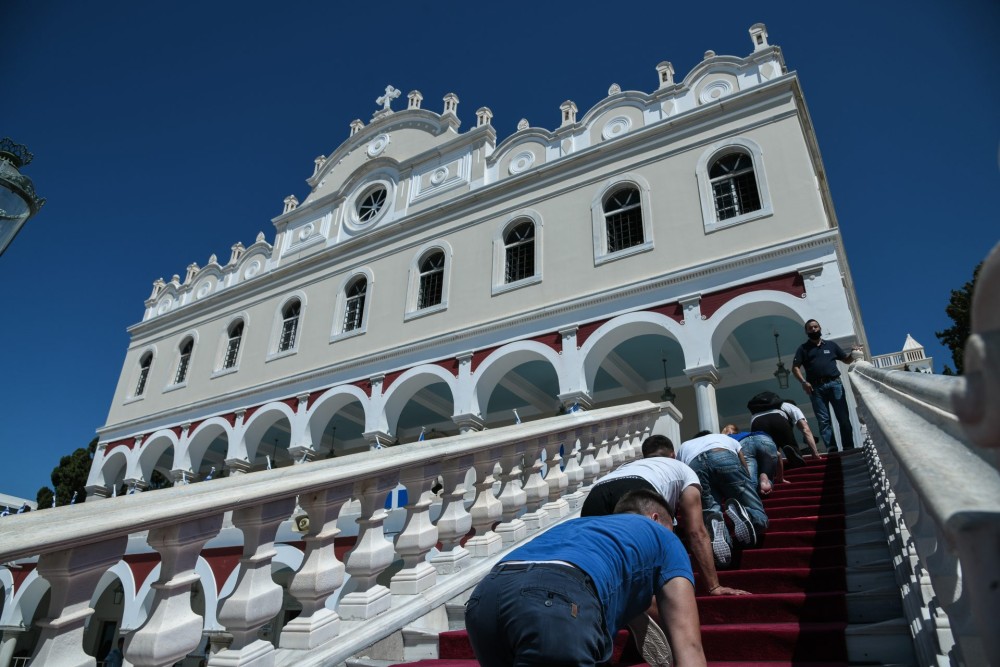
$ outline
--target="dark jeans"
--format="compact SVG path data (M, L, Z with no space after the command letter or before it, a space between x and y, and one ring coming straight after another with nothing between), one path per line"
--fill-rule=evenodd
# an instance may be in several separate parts
M466 628L477 660L485 667L533 665L551 667L585 665L589 666L611 659L612 641L606 629L601 605L586 574L580 570L569 566L543 563L500 563L476 587L466 606Z
M703 517L710 534L712 536L712 520L724 520L720 500L737 499L746 510L759 536L763 534L768 524L768 519L757 491L757 481L751 478L735 453L727 450L712 450L701 454L693 460L690 467L697 473L701 485ZM728 531L724 531L727 542L729 541Z
M828 406L832 405L834 413L839 424L840 440L844 450L854 448L853 430L846 398L842 382L838 377L814 387L810 398L819 426L820 435L828 451L833 451L835 447L831 417Z
M770 436L765 434L747 436L739 443L748 465L750 478L757 485L760 473L766 474L773 483L778 471L778 465L779 456L776 444Z

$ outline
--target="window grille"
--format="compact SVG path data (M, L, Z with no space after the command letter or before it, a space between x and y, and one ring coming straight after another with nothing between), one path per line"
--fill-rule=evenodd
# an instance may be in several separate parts
M226 352L223 364L223 369L235 368L241 343L244 326L242 322L238 322L235 326L231 327L228 338Z
M435 252L427 257L420 265L420 271L419 288L417 308L421 309L440 304L442 300L443 292L444 268L445 258L443 252Z
M300 312L300 303L296 301L286 307L283 312L283 318L281 334L279 341L278 351L281 352L287 351L293 348L295 344Z
M387 192L384 187L376 187L364 195L358 204L357 209L358 220L361 222L367 222L377 217L386 202Z
M193 341L189 339L181 346L177 370L175 376L174 384L180 384L185 382L190 360L191 354L193 347Z
M365 301L367 282L366 278L360 278L350 285L346 293L345 312L345 316L343 330L345 332L356 330L361 328L364 314Z
M135 396L141 396L144 392L151 365L152 358L152 354L146 354L140 361L140 371L135 392Z
M717 218L720 221L739 216L761 208L761 204L752 160L750 156L744 153L731 153L718 160L713 164L709 174L711 180Z
M604 205L604 210L606 222L608 253L613 253L633 246L640 245L644 242L643 226L640 195L638 190L633 188L619 190L608 197Z
M535 250L534 241L534 222L526 221L514 227L505 237L505 283L511 283L531 277L535 274L534 259Z

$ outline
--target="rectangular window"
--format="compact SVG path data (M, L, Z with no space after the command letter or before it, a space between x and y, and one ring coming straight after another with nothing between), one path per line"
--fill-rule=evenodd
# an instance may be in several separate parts
M443 269L425 274L420 277L420 283L418 301L418 308L425 308L436 305L441 303L443 291Z
M644 243L641 209L637 206L617 213L613 213L606 216L608 248L608 253L612 253Z
M223 367L225 369L234 368L237 360L241 339L241 334L230 338L228 341Z
M145 386L148 376L149 366L141 367L139 376L135 393L136 396L141 396L144 392Z
M352 331L361 328L363 315L364 299L364 293L360 295L349 297L346 304L345 317L343 332Z
M182 384L186 379L190 357L190 352L181 354L179 361L174 384Z
M511 283L528 278L534 275L534 244L533 240L506 247L506 268L505 283Z
M281 352L289 350L294 346L298 322L298 316L296 316L283 320L282 330L279 345L279 351Z

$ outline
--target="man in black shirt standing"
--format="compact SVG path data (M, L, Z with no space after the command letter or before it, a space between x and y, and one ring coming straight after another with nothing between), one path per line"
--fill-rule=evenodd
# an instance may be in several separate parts
M846 398L837 362L851 363L854 359L834 342L823 340L821 326L817 320L809 319L804 327L808 340L798 347L793 360L793 374L801 383L805 392L809 395L819 426L820 434L829 452L835 449L829 406L831 406L839 424L840 441L844 450L854 448L853 432ZM860 346L854 346L852 350L860 350Z

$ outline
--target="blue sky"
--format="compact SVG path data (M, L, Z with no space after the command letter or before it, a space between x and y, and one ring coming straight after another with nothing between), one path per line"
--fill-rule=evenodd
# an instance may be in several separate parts
M444 94L456 92L463 129L474 126L476 108L489 106L500 140L511 134L522 116L538 126L558 127L560 103L571 98L583 112L605 96L610 83L648 92L656 88L655 65L670 59L681 79L707 51L744 56L752 50L747 29L758 20L767 24L771 43L782 47L788 67L799 72L822 152L872 353L896 352L909 332L929 349L938 370L952 361L933 334L951 323L944 313L950 290L961 285L1000 237L998 151L1000 132L1000 5L994 1L768 2L669 3L665 2L534 4L528 9L511 3L147 2L5 0L0 9L4 102L0 118L0 133L26 145L37 157L25 170L48 202L0 259L3 368L0 439L6 459L0 491L33 499L62 455L87 444L105 420L128 343L126 328L140 320L154 279L183 273L191 261L204 265L211 253L227 259L232 243L251 244L259 230L274 240L270 219L280 213L286 194L304 199L315 156L330 153L347 137L352 118L369 119L386 84L424 93L424 107L439 111Z

